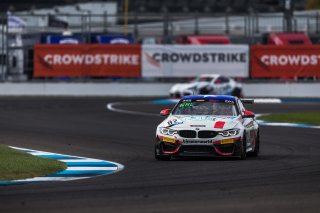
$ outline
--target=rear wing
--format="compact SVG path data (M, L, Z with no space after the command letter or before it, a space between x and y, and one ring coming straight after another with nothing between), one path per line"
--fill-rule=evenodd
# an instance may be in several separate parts
M240 99L242 103L247 104L254 104L254 99Z

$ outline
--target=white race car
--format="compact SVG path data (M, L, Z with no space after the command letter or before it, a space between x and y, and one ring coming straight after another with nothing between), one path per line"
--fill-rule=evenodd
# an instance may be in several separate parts
M169 160L173 157L193 156L220 157L235 157L241 159L245 159L248 151L254 156L258 156L260 144L259 135L259 127L255 119L254 113L245 109L242 103L253 103L253 100L246 100L231 96L223 96L207 95L205 96L186 96L179 101L172 111L169 109L162 110L160 114L164 116L168 116L163 122L158 125L156 133L155 152L155 158L158 160Z
M203 74L196 78L190 83L179 83L172 86L170 90L170 97L175 98L179 98L190 95L205 95L209 94L218 95L230 95L239 97L243 97L242 90L242 85L231 78L224 76L216 74Z

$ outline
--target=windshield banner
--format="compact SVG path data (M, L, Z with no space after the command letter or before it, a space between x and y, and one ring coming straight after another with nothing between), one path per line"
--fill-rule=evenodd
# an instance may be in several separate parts
M283 78L306 77L320 77L320 45L304 45L272 46L268 46L256 45L251 47L251 77L258 78Z
M209 73L221 74L232 77L249 77L249 49L248 45L142 45L142 77L194 77L203 74L211 74Z
M85 44L52 44L46 45L40 44L42 45L35 45L34 60L34 77L103 77L141 77L141 45L118 45L114 44L110 45L104 44L95 45Z

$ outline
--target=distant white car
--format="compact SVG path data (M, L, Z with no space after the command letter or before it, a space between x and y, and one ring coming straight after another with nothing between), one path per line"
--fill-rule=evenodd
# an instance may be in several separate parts
M175 98L179 98L190 95L230 95L239 97L243 97L242 89L242 85L231 78L222 75L216 74L204 74L199 76L189 83L179 83L174 85L170 90L170 97Z

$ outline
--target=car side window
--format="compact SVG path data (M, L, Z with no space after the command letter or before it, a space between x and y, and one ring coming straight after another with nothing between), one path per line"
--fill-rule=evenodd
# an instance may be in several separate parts
M229 81L229 79L227 77L221 76L216 80L219 81L221 83L228 83Z
M218 77L216 80L215 78L214 84L224 84L229 83L230 79L226 77L222 76Z

